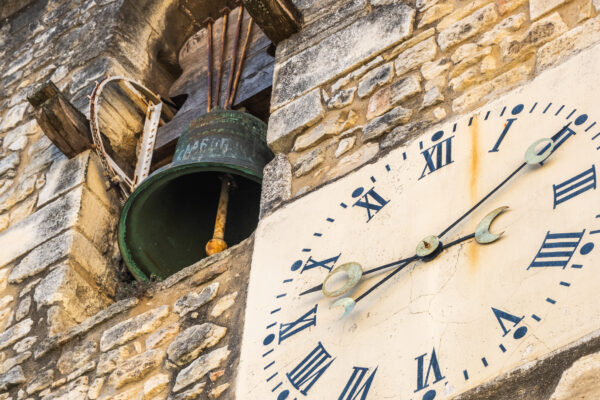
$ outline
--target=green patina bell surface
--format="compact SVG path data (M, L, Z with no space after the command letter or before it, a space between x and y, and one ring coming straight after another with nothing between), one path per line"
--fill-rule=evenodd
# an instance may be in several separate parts
M230 195L225 241L231 246L237 244L252 233L258 221L261 185L263 167L274 157L266 144L266 124L248 113L229 110L217 109L194 120L180 136L172 163L156 171L140 184L127 200L122 210L118 229L119 245L123 258L132 274L139 280L148 280L152 275L165 278L205 257L205 245L212 237L221 183L220 176L225 173L233 175L235 183Z

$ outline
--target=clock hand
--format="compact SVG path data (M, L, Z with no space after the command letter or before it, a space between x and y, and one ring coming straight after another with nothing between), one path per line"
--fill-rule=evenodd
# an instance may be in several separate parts
M416 254L411 257L399 260L370 269L362 272L362 276L372 274L381 270L393 267L403 267L407 264L418 259L423 259L424 257ZM463 242L476 237L476 233L472 233L448 243L449 244L442 244L440 250L446 249ZM301 296L323 290L323 283L298 294ZM346 263L330 272L329 277L343 269L344 265L351 264L360 265L356 263ZM346 292L354 286L353 284L351 287L336 295L331 297L336 297ZM340 290L336 291L337 292L342 291Z
M438 235L438 237L442 237L469 215L496 192L528 164L539 164L548 158L552 153L556 141L570 125L570 122L563 127L549 139L541 139L533 143L528 149L525 156L526 161L523 163L505 179L485 196L469 210L461 216ZM544 141L549 142L547 146L542 149L538 154L535 154L535 148Z
M494 210L484 217L477 227L476 231L469 235L462 237L451 242L444 246L436 236L430 236L421 241L417 247L417 253L416 257L420 259L430 260L439 254L442 250L450 247L470 239L475 238L478 243L483 244L491 243L497 240L503 233L497 234L493 234L488 230L494 219L508 208L507 205ZM364 298L408 265L414 259L400 260L404 262L374 285L355 299L348 297L341 298L334 302L331 307L341 306L344 307L345 311L342 317L351 312L357 302ZM430 247L424 256L418 256L423 248L425 243L431 243ZM368 271L374 272L382 267L378 267ZM327 278L323 284L326 284Z

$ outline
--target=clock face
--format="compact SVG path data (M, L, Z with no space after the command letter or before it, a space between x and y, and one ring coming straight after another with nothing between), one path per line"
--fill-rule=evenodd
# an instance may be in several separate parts
M570 343L600 328L597 267L600 263L600 192L597 188L597 169L600 165L600 115L594 102L599 86L593 62L599 51L594 50L595 56L578 57L545 74L527 86L482 109L430 129L404 147L395 150L355 172L288 205L261 221L256 235L238 385L238 397L252 399L447 399ZM510 208L494 219L490 231L505 234L491 244L479 244L473 237L442 249L430 262L419 259L361 276L360 282L344 296L360 299L350 313L341 318L338 307L330 308L337 298L325 297L322 291L300 294L322 283L332 269L353 261L368 270L413 256L421 239L436 234L444 246L473 233L484 216L503 205ZM554 149L538 145L535 152L553 151L542 164L525 165L470 214L453 226L457 220L521 166L527 149L538 139L554 137ZM333 279L326 286L329 290L344 283ZM394 276L378 284L393 271Z

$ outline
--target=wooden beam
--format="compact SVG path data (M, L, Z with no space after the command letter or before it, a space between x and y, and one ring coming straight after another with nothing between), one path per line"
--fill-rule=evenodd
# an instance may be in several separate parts
M89 125L88 119L70 103L53 83L50 81L46 83L28 98L28 100L35 110L34 115L41 128L48 138L69 158L71 158L84 151L92 147L93 142Z
M302 15L291 0L242 0L243 4L255 21L269 38L276 45L301 29L302 23Z

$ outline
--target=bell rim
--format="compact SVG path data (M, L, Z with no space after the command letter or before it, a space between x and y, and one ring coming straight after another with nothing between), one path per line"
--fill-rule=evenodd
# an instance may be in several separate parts
M118 228L118 245L123 259L128 269L137 281L151 282L150 276L143 269L139 267L127 245L127 218L132 207L137 199L141 194L146 189L155 182L168 175L174 175L164 183L169 182L179 177L193 172L197 169L203 172L220 172L231 173L243 177L260 184L262 181L262 174L258 174L250 169L239 166L228 165L211 162L183 162L179 161L167 165L157 170L142 182L127 199L120 212ZM168 277L160 277L165 280Z

